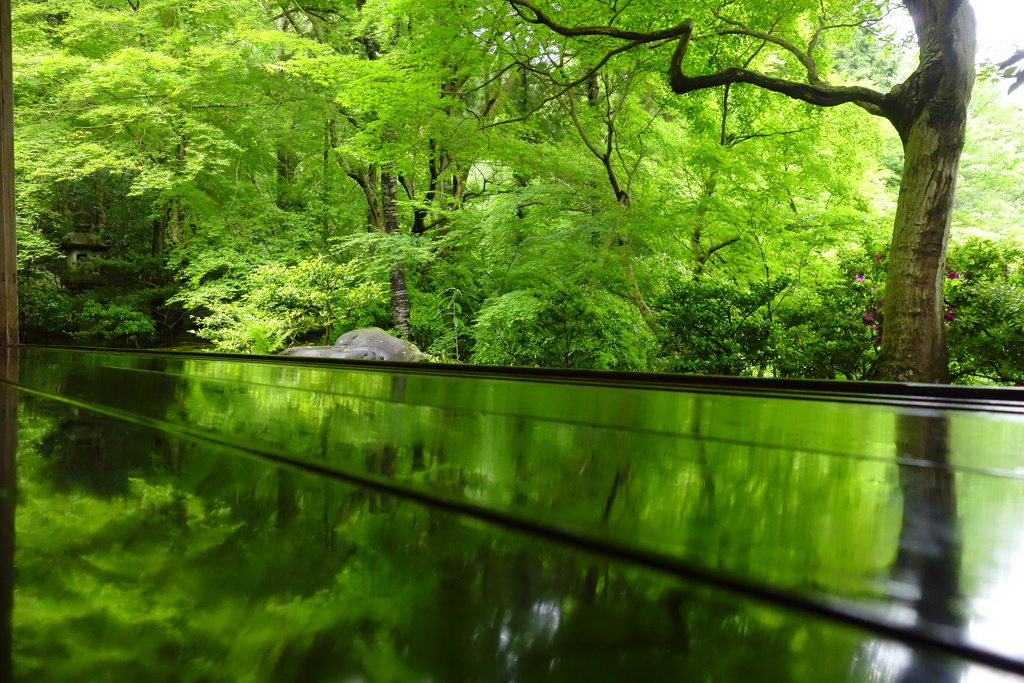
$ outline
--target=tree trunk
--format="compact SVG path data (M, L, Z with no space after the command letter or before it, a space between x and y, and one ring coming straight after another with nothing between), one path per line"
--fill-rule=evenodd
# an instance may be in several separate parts
M390 274L390 285L392 306L395 325L403 337L408 338L411 330L409 325L410 307L404 267L402 260L402 255L399 251L394 254ZM399 221L397 199L397 190L398 184L394 161L384 165L381 174L381 192L384 223L384 232L388 234L397 234L399 230Z
M169 212L165 209L153 222L152 251L152 256L159 256L165 253L167 228L169 217Z
M896 105L890 118L903 140L905 159L888 265L881 353L868 378L902 381L941 383L949 381L945 341L943 289L946 256L960 155L964 145L968 105L974 83L975 25L973 11L966 2L957 5L955 0L904 0L914 20L921 48L920 67L912 77L889 93Z
M643 296L634 273L628 251L629 242L627 234L618 233L618 242L621 261L623 265L623 270L629 290L629 297L641 314L645 322L656 336L660 331L654 321L657 315L650 307Z
M942 126L946 132L934 128L926 121L919 121L905 147L905 163L891 245L886 283L881 355L871 374L881 379L924 382L946 382L948 378L944 323L943 285L945 262L958 161L963 142L963 129L953 125Z
M712 253L705 251L701 243L701 239L709 222L707 215L710 204L716 188L718 171L716 170L710 173L701 191L701 196L696 211L694 226L690 239L690 248L695 261L693 280L698 281L702 278L707 263ZM723 113L723 131L725 115Z
M381 226L384 233L391 235L399 233L399 220L397 200L398 179L395 162L391 161L381 165L380 182L380 198L379 209L376 203L376 191L370 192L370 183L359 182L366 194L369 205L371 222L377 219L376 225ZM389 277L392 308L395 325L402 337L408 338L410 334L409 318L410 314L410 307L404 267L400 250L393 254ZM367 28L363 40L368 62L380 59L380 47L377 43L371 29ZM361 13L367 0L357 0L356 7ZM394 136L393 132L386 132L385 141L391 141Z
M296 155L289 153L283 149L279 148L276 153L277 160L276 169L275 205L283 211L291 211L297 208L294 201L295 197L292 187L297 162Z

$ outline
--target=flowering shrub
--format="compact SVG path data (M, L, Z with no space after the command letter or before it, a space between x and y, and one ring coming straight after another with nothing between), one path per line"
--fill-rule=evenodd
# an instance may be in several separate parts
M945 313L951 380L956 383L1024 384L1024 248L1011 241L972 240L951 249L945 292L946 308Z
M796 293L778 313L777 318L783 330L780 335L776 371L777 376L830 379L862 379L878 354L883 323L886 254L879 246L868 243L859 249L839 254L837 269L805 289Z

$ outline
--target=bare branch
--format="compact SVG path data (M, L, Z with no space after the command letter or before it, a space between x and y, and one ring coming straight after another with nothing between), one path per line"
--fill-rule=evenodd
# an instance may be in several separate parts
M600 70L614 56L626 52L643 43L634 41L605 54L599 62L580 77L567 84L556 93L544 99L537 105L521 116L480 126L480 130L494 126L522 121L527 119L550 102L560 97L572 89L584 83ZM520 62L520 66L530 71L544 75L550 79L550 74L544 71ZM558 85L560 84L551 79Z
M705 257L709 257L715 253L725 247L737 242L741 239L741 236L737 236L726 240L716 245L709 248L705 253Z
M807 131L807 128L800 128L798 129L765 133L755 133L737 136L731 134L727 136L726 142L731 148L743 142L753 139L772 137L782 135L800 134Z
M559 24L550 18L535 4L530 0L508 0L511 6L524 21L534 24L543 24L556 33L566 37L597 36L605 36L625 40L635 41L640 44L676 37L682 34L686 21L675 27L652 32L625 31L611 26L568 27Z
M562 102L576 128L579 135L586 146L594 155L598 159L603 163L607 160L604 155L591 140L577 115L571 96Z

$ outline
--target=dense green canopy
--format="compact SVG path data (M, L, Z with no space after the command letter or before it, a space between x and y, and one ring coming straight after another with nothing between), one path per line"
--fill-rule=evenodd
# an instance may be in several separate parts
M740 82L678 96L666 78L673 47L594 37L567 37L524 20L523 3L478 7L442 0L259 4L240 0L19 1L14 6L22 327L25 340L151 346L187 341L191 332L225 350L270 353L292 344L320 344L348 328L376 325L404 334L438 359L462 362L800 377L859 378L870 372L885 333L886 276L903 159L900 135L886 122L851 104L827 110ZM1024 114L1004 99L1005 84L982 79L972 99L942 304L952 381L1014 383L1024 379L1023 247L1019 226L1024 215ZM882 18L887 3L735 2L715 8L696 2L685 17L657 3L578 3L559 6L559 21L650 33L693 17L696 30L685 57L689 74L738 66L778 79L806 78L807 64L780 42L811 47L821 78L852 91L888 91L914 70L914 47ZM99 287L70 287L58 241L71 230L96 231L112 248L101 257L73 266L102 274Z

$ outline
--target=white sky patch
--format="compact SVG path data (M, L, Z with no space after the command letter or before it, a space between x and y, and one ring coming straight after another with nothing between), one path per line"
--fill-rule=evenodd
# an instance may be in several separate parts
M978 64L1003 62L1012 56L1017 48L1024 48L1024 0L968 0L974 10L977 22ZM913 36L913 29L911 21L905 10L900 10L889 16L889 21L901 30ZM1024 103L1024 87L1020 87L1011 96L1012 100ZM1004 92L1011 82L1007 80Z
M1000 63L1012 56L1017 48L1024 48L1024 2L1020 0L969 0L977 17L978 63ZM1024 103L1024 87L1020 87L1008 97L1017 103ZM1004 92L1012 81L1006 81Z
M1024 3L1019 0L969 0L976 13L978 28L978 51L980 60L1002 61L1011 56L1017 47L1024 48Z

